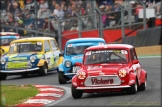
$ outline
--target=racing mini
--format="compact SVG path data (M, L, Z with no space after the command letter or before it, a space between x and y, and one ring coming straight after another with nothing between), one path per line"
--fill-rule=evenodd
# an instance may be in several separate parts
M5 80L6 79L8 75L21 75L24 77L26 77L28 73L29 74L33 73L37 73L41 76L43 76L47 74L47 72L53 70L58 69L58 65L62 62L62 58L59 58L59 55L60 51L56 42L54 38L48 37L33 37L31 38L26 38L12 41L10 45L9 52L1 58L0 67L0 78L1 80Z
M81 98L83 93L90 93L111 92L115 91L116 92L125 91L129 94L134 94L138 91L136 90L140 90L144 91L146 89L146 85L147 73L144 69L143 70L140 63L138 60L135 49L133 46L124 44L110 44L106 45L98 46L93 46L86 49L85 50L82 64L79 62L77 62L73 65L80 66L80 68L77 73L72 79L71 91L73 99L80 98Z
M64 53L62 53L59 55L64 57L63 63L59 65L58 76L58 80L60 84L67 84L65 83L69 80L71 80L71 78L75 75L77 71L80 67L78 66L74 66L75 62L80 62L80 63L82 62L84 49L85 49L91 46L102 45L106 44L105 43L104 39L100 38L80 38L76 39L72 39L66 42L65 49L64 48Z

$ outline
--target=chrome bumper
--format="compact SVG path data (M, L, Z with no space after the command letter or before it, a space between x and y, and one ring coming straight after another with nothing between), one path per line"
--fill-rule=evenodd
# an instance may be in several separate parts
M66 73L63 75L76 75L76 73Z
M0 70L1 73L16 73L25 72L37 70L40 68L38 67L36 68L27 69L17 70Z
M95 89L107 89L120 88L129 88L131 86L128 85L124 85L126 86L110 86L98 87L78 87L75 89L82 90Z

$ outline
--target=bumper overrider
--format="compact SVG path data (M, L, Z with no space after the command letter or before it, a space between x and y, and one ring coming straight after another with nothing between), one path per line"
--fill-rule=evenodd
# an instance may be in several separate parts
M23 72L34 71L39 69L39 67L34 68L25 69L15 70L0 70L1 73L19 73Z

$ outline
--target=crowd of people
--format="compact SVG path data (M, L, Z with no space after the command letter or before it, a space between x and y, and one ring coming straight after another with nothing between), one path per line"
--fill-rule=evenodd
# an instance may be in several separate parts
M5 24L11 26L23 27L29 29L47 32L52 32L57 34L58 26L58 20L54 17L57 16L60 20L64 20L62 24L63 28L63 30L78 30L78 19L68 19L73 17L77 17L77 14L81 15L79 16L84 16L89 14L93 11L91 7L91 0L36 0L1 0L1 24ZM102 13L103 11L102 17L103 27L109 26L112 21L116 22L113 24L114 26L120 24L121 13L119 12L120 8L118 4L122 5L122 3L127 0L97 0L96 1L96 8L97 6ZM131 1L128 0L131 4L132 8L136 9L132 9L132 13L135 17L135 22L138 22L138 17L139 9L143 6L135 0ZM82 28L85 29L90 29L94 26L92 26L92 21L90 17L86 17L83 21ZM162 0L143 0L147 5L148 6L154 5L154 4L159 2ZM3 27L2 26L1 31L9 32L11 31L16 32L16 29L13 28ZM19 34L22 35L29 33L24 30L18 30ZM160 10L159 6L158 8L157 6L157 14L159 14ZM126 11L125 16L127 16L128 15ZM116 13L108 13L111 12L113 11Z

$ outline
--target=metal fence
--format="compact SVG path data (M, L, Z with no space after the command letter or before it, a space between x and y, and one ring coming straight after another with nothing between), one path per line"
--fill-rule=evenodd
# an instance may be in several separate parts
M43 36L45 35L57 38L60 49L62 48L62 42L61 40L66 36L74 34L78 34L78 38L81 38L82 36L82 32L98 30L99 31L98 33L99 37L103 38L103 31L110 29L121 29L122 34L121 38L123 38L131 33L136 30L142 27L143 25L143 29L146 29L146 5L141 1L143 0L139 0L137 1L141 4L144 11L143 14L144 18L137 22L134 19L134 15L132 15L132 10L135 9L130 6L130 2L129 1L126 7L124 7L119 4L115 5L118 6L119 10L115 11L107 12L103 12L101 11L103 10L96 6L96 1L94 0L87 0L90 5L90 10L89 14L85 15L81 15L77 12L73 13L75 14L75 17L60 19L56 16L53 16L49 15L45 17L48 18L48 28L50 29L50 23L52 23L57 30L57 34L56 32L45 31L47 32L37 30L37 24L35 28L36 29L30 29L21 27L11 26L3 24L1 24L1 27L6 27L16 29L16 32L20 32L18 31L21 30L29 33L26 34L31 34L34 36ZM111 20L109 24L110 25L104 25L102 19L104 15L110 15L113 14L117 14L116 19L118 20ZM124 30L128 28L132 30L133 31L126 33ZM161 5L161 3L160 3L148 8L154 8L157 6ZM64 34L63 35L64 30L65 32L66 30L70 30L72 32ZM38 9L37 8L34 10L37 15L37 13ZM35 19L39 19L38 18L36 14ZM25 35L28 36L30 35Z

